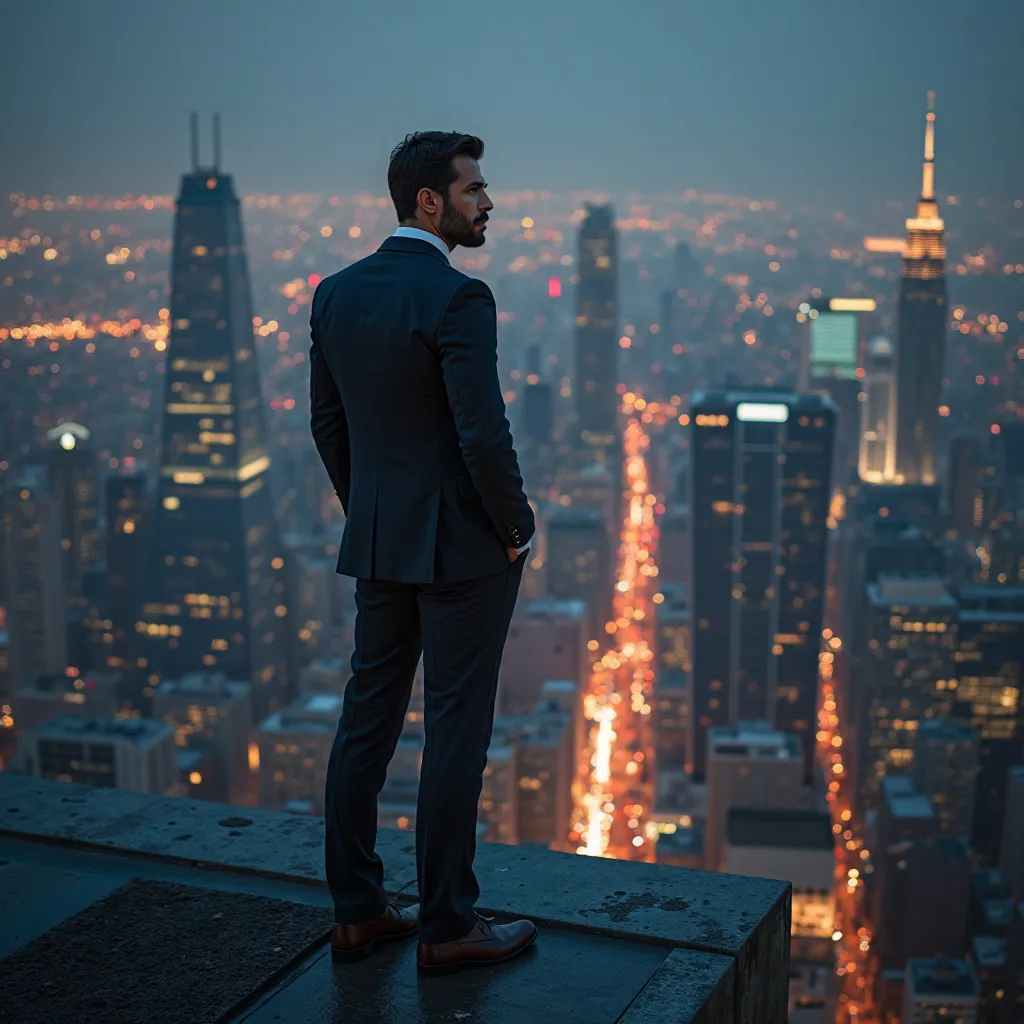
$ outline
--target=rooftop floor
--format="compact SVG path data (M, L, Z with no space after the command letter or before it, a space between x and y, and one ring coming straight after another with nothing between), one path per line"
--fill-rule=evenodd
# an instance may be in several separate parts
M322 821L181 799L53 783L0 774L0 971L5 979L0 1024L178 1022L432 1022L580 1022L584 1024L785 1024L791 892L784 882L580 857L481 843L476 863L482 884L481 911L503 918L528 915L541 926L540 940L528 954L508 964L434 979L417 976L414 941L382 948L360 964L334 964L329 955L330 899L322 880ZM383 829L379 841L391 894L414 898L415 878L411 835Z

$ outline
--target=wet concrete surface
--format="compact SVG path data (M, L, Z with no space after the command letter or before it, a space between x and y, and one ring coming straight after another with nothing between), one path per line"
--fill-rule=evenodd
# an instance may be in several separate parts
M619 1019L670 951L663 947L543 928L534 947L517 959L496 967L468 969L452 976L420 977L415 966L415 941L380 947L371 958L356 964L335 964L327 951L305 966L300 973L255 1009L235 1019L246 1024L396 1024L543 1024L572 1021L588 1024L611 1024Z

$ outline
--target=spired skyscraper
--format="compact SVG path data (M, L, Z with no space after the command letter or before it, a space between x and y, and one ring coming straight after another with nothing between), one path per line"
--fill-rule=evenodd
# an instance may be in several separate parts
M940 216L934 193L934 94L929 92L929 108L927 112L922 190L916 217L906 220L908 236L902 263L897 354L897 476L903 483L932 485L936 482L939 426L939 408L943 375L947 313L945 267L944 223Z
M580 227L575 350L575 404L577 417L576 446L598 452L618 446L618 338L617 239L612 205L596 206L587 204L585 218Z
M155 685L165 678L179 678L192 670L222 670L229 679L250 682L257 717L286 703L284 567L269 485L270 465L252 326L251 294L239 202L230 176L219 170L219 130L215 114L213 167L200 168L194 114L192 122L192 172L183 176L175 214L172 263L171 331L166 360L160 480L153 518L151 558L142 590L139 630L143 673L142 706L147 706Z

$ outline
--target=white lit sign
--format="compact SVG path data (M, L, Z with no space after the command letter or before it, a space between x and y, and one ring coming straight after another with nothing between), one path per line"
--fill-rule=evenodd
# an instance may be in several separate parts
M783 423L787 421L789 416L789 407L781 403L762 403L742 402L737 405L736 414L738 420L750 422L764 422Z

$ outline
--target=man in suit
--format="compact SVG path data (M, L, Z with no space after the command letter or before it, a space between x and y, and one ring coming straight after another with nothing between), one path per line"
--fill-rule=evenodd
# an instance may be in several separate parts
M533 944L537 928L527 920L497 926L474 912L479 887L472 868L480 790L492 727L499 663L536 523L524 490L497 374L495 301L487 285L453 268L448 255L456 246L483 246L491 203L478 165L484 146L478 137L430 131L409 136L391 154L387 181L400 226L375 253L320 282L311 311L311 431L347 518L336 571L357 578L354 656L326 781L326 873L336 910L331 949L336 959L355 960L371 952L377 942L419 935L418 965L428 972L505 961ZM404 908L384 898L382 862L375 852L377 801L405 719L415 669L422 652L426 733L415 825L420 908Z

